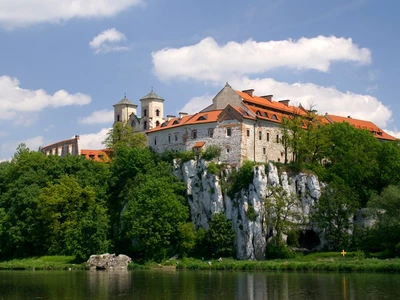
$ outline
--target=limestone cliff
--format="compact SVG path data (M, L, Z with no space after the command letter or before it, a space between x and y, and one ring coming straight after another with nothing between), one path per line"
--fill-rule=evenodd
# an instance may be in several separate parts
M232 200L222 187L228 179L231 169L227 168L218 176L211 174L207 171L208 162L202 160L196 161L192 160L181 164L175 163L174 173L185 182L192 220L199 227L207 228L214 212L222 212L232 221L236 236L236 254L238 259L264 259L267 240L272 236L273 232L265 215L264 200L270 187L280 186L290 194L297 193L299 201L296 209L301 215L303 219L298 221L303 223L309 218L314 203L321 196L320 185L317 177L312 174L300 173L296 174L278 173L277 167L270 163L266 166L262 165L254 167L253 172L254 176L252 182L247 189L242 189ZM255 216L250 220L246 214L250 206L254 209Z

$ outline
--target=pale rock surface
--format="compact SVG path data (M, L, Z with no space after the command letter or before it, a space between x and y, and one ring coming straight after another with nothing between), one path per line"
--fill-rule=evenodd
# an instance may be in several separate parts
M104 253L106 254L96 255L91 255L87 262L87 266L92 269L98 269L102 270L111 269L127 269L128 264L132 261L131 258L126 255L122 254L121 254L117 256L114 254Z

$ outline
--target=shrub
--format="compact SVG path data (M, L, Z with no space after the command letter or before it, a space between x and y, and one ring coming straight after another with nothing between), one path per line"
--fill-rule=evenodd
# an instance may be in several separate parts
M202 158L206 160L211 160L220 156L221 150L221 148L217 146L213 145L208 146L210 147L205 148L207 149L202 153Z
M218 175L220 170L218 166L215 162L210 162L207 167L207 172L214 175Z
M246 214L247 219L251 221L255 221L257 216L255 210L254 211L254 206L250 204L248 204L248 208Z
M196 158L196 153L194 151L190 151L191 150L187 151L184 151L179 153L179 158L180 158L182 163L192 160L195 160Z
M237 173L233 172L230 179L233 183L232 184L228 189L228 195L230 198L234 198L235 194L238 193L241 189L248 188L248 186L252 183L253 179L253 168L255 164L255 163L250 161L246 161L242 166Z

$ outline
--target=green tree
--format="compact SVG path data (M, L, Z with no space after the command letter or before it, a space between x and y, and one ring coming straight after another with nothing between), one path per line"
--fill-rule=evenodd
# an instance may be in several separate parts
M353 220L354 214L359 207L357 196L349 187L342 182L333 182L324 188L321 196L314 206L314 211L312 215L312 221L316 223L318 227L324 230L326 240L330 249L339 250L349 247L350 243L353 226Z
M43 221L45 236L43 243L45 244L49 254L53 254L74 255L81 259L86 259L92 254L106 252L109 246L109 242L107 238L109 222L106 209L103 205L97 203L94 189L88 186L82 187L74 176L63 175L57 184L52 184L42 189L38 205Z
M376 181L376 189L379 195L384 188L390 185L397 185L400 181L400 148L397 141L395 142L383 142L379 143L377 154L377 169L374 177Z
M283 235L287 235L289 231L293 230L299 225L299 221L301 218L301 214L297 210L296 206L297 206L301 203L295 194L290 194L284 189L280 186L276 187L270 187L265 200L264 203L266 214L266 218L272 229L276 232L274 242L278 244L281 244L283 240Z
M153 260L161 260L178 251L180 234L179 229L189 218L188 208L185 203L183 183L173 176L168 168L163 164L160 164L145 173L138 173L133 180L129 180L123 192L125 195L123 209L121 213L121 218L119 234L119 249L131 254L136 259Z
M103 143L107 148L117 149L122 146L131 147L136 147L142 149L147 146L147 140L146 136L142 133L135 133L133 128L129 124L125 122L116 122L113 126L109 131Z
M186 222L188 223L184 223L180 224L178 228L179 232L179 253L182 257L186 257L188 254L192 253L196 245L196 233L194 224L191 222Z
M210 223L210 225L206 235L206 240L210 254L214 257L228 257L232 256L234 252L233 248L233 244L235 236L234 231L232 227L232 222L226 218L226 216L222 213L215 213Z
M400 256L400 217L399 219L400 211L400 187L392 185L385 188L380 195L374 195L367 205L373 216L377 221L373 229L372 234L375 244L380 246L380 250L385 250L391 256Z

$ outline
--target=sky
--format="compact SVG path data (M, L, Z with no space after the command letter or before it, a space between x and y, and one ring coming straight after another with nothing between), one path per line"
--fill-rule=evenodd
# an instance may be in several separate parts
M327 113L372 121L390 134L400 137L400 103L397 99L400 84L398 51L400 47L399 22L396 12L400 11L400 2L371 0L233 0L229 1L215 0L192 1L178 0L0 0L0 161L11 159L19 143L24 143L32 150L80 134L82 149L101 149L104 138L113 121L113 105L125 96L136 104L140 104L139 99L152 90L164 99L164 114L176 115L181 111L193 113L209 105L212 99L227 82L236 90L254 89L256 95L273 94L274 100L291 99L290 104L316 109L321 114Z

